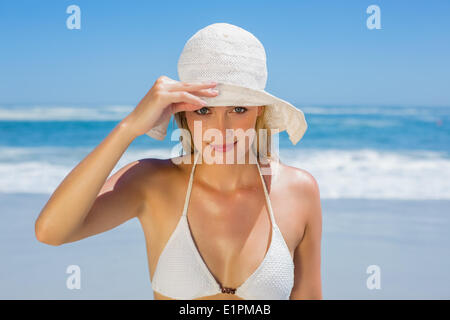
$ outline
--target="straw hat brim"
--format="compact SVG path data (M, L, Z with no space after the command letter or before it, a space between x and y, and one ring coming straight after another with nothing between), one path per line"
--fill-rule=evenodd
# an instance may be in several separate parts
M292 144L296 145L303 136L308 126L303 111L297 108L288 102L273 95L264 90L259 90L222 82L218 82L216 88L220 93L214 97L200 97L207 102L207 107L222 106L253 106L266 105L266 111L264 114L264 127L268 129L278 129L279 133L286 130ZM170 116L161 123L157 125L145 134L158 140L163 140L167 133L167 128L170 121Z

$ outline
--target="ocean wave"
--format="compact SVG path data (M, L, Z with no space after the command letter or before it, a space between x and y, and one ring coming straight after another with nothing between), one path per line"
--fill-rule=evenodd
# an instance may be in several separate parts
M113 105L109 106L103 106L87 107L81 106L77 107L63 106L0 106L0 121L81 121L116 121L122 119L133 110L133 106L121 105Z
M25 105L0 105L0 121L68 121L72 120L93 121L98 121L109 120L113 121L120 120L133 110L133 105L74 106L57 106L35 105L31 106ZM417 116L427 118L433 121L440 116L450 116L450 108L446 107L401 107L379 106L309 106L295 105L306 114L315 115L374 115L397 116Z
M450 107L428 107L424 106L416 107L394 106L301 106L301 110L308 114L327 115L374 115L397 116L422 116L445 115L450 115Z
M281 162L305 170L314 176L319 185L322 198L407 199L450 199L450 158L445 153L430 151L420 151L398 152L367 149L355 150L281 149L280 154ZM17 192L40 193L51 194L69 172L92 150L91 148L43 147L28 148L0 147L0 192L10 193ZM131 149L125 152L113 170L112 174L125 165L138 159L153 158L170 158L173 153L170 149Z

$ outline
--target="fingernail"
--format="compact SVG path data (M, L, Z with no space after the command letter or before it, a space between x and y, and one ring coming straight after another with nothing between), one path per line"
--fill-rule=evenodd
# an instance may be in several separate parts
M216 89L211 89L209 90L213 93L217 93L220 92Z

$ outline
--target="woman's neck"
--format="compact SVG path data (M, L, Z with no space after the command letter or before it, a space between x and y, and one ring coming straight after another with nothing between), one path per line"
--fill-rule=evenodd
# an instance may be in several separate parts
M252 159L249 160L249 155L248 152L243 160L237 162L236 157L230 161L225 161L225 157L222 158L222 163L213 162L213 159L207 159L203 156L199 154L195 170L195 177L196 181L206 185L213 189L223 192L231 192L238 189L254 187L260 184L260 180L259 173L256 162L256 156Z

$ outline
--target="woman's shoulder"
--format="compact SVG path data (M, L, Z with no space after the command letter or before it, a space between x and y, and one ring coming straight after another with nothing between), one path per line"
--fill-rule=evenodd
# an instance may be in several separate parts
M320 192L318 183L314 176L309 172L307 170L290 165L289 165L278 160L276 164L278 168L275 179L277 188L294 199L296 199L296 204L304 209L312 206L316 206L319 201L320 203Z
M160 191L166 193L175 188L180 180L185 176L190 167L189 156L185 155L181 156L168 158L145 158L138 160L140 165L138 170L140 171L139 175L141 182L146 189L156 192Z
M279 175L288 186L297 190L300 189L308 191L312 191L317 188L318 188L318 184L315 178L311 173L304 169L289 165L278 160L277 164L279 168ZM272 163L275 164L275 160L271 160Z
M193 163L193 159L192 155L183 155L181 156L165 158L146 158L138 160L143 163L144 167L151 172L155 174L159 174L176 173L181 173L190 167Z

